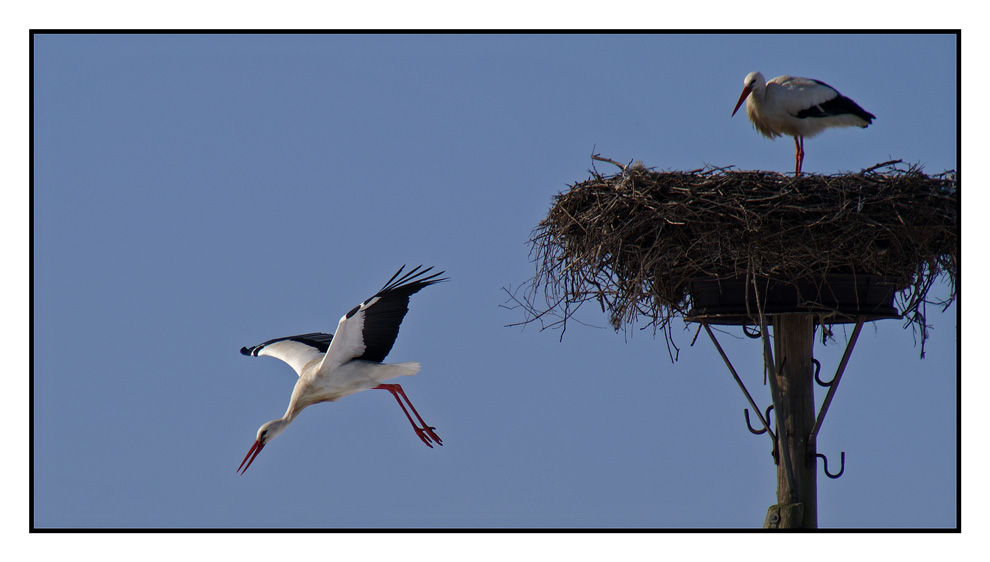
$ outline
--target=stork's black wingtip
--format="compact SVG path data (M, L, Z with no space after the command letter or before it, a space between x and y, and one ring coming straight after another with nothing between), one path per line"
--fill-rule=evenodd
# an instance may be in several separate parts
M239 352L243 355L248 356L252 355L252 352L246 347L242 347Z

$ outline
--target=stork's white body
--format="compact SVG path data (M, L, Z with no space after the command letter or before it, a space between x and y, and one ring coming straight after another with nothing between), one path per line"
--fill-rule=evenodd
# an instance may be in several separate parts
M387 364L382 362L394 344L401 322L407 312L410 296L424 287L445 280L436 278L444 272L424 276L431 268L420 271L418 266L400 278L401 268L378 293L354 308L339 320L336 335L318 332L274 339L255 346L242 348L240 353L251 356L271 356L286 362L299 375L284 416L260 426L254 444L238 470L246 471L263 447L286 428L305 407L321 402L332 402L351 394L371 389L388 390L397 401L421 440L430 447L443 444L432 427L427 426L406 396L399 384L382 384L397 377L416 374L421 369L418 362ZM417 426L410 415L410 409L423 427Z
M420 369L420 363L408 362L393 364L386 364L355 360L346 363L330 371L330 376L322 375L318 361L311 363L311 367L302 374L294 387L286 413L286 417L295 417L304 407L321 402L332 402L349 395L374 388L386 381L402 376L415 375Z
M733 116L745 100L747 115L758 132L771 139L784 135L794 137L796 148L796 175L800 174L804 156L803 138L814 136L829 128L855 126L864 128L871 124L875 116L865 111L856 103L825 83L814 79L788 76L779 76L767 82L760 72L752 72L744 79L744 89L733 111Z

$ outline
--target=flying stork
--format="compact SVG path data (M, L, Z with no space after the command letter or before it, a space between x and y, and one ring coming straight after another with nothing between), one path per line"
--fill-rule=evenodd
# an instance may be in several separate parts
M270 356L282 360L294 369L299 378L292 392L287 410L281 418L267 422L259 428L255 442L237 470L243 474L266 445L283 431L306 406L321 402L333 402L345 396L370 389L388 390L397 401L419 438L429 447L443 444L432 427L426 425L399 384L382 384L389 379L416 374L422 368L418 362L387 364L382 362L392 348L402 321L407 312L410 296L427 286L447 280L439 277L444 271L426 275L433 267L420 271L420 265L403 275L404 265L377 293L341 317L335 335L317 332L273 339L251 347L242 347L241 354L249 356ZM417 426L406 407L406 403L421 425Z
M761 72L752 72L746 76L742 93L732 113L733 117L745 100L747 114L756 129L770 140L782 135L794 136L796 150L796 176L800 175L804 156L803 142L805 137L812 137L831 127L857 126L863 128L871 124L875 116L864 110L852 100L842 95L838 91L821 81L801 77L779 76L767 82Z

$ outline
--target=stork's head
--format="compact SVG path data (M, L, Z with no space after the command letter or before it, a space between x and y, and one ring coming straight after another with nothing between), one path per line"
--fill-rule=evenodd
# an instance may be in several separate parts
M264 447L269 442L285 430L290 420L282 419L278 419L268 422L259 428L255 442L245 457L238 469L242 474L247 470Z
M761 95L766 86L766 80L760 72L750 72L744 80L744 88L740 97L730 117L735 114L746 99L755 91L757 95Z

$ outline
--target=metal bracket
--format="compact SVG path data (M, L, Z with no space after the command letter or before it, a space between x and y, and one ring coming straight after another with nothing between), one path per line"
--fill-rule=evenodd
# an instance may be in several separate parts
M772 456L776 465L779 461L779 456L777 452L777 442L776 435L770 427L769 420L769 413L773 406L768 407L766 417L762 413L724 351L707 322L702 322L702 324L733 377L744 394L763 426L763 430L754 430L749 422L749 413L748 409L743 409L747 420L747 425L751 432L758 434L768 433L772 442Z
M841 359L835 375L829 383L825 384L821 382L816 373L816 380L821 384L828 387L828 391L816 420L814 427L807 441L810 450L814 450L816 439L845 369L853 349L861 331L866 317L861 316L857 318L857 322Z
M821 362L812 359L816 367L814 378L818 385L829 388L807 442L808 453L815 450L816 439L842 377L865 321L865 317L860 316L847 344L834 377L826 383L820 378ZM770 424L770 413L774 408L774 403L767 407L764 414L759 408L724 351L707 322L701 323L759 420L762 426L752 427L749 408L743 409L748 431L758 435L767 433L771 439L773 448L771 453L775 463L779 465L778 439ZM774 376L767 376L773 402L778 401L777 376L787 358L782 358L780 367L775 366L770 338L765 316L760 315L759 335L754 336L747 332L746 336L763 339L765 372L772 369ZM832 479L840 478L844 471L844 459L845 453L841 451L839 472L834 475L828 471L827 459L825 455L816 453L814 457L823 459L825 475ZM793 477L789 465L785 465L785 475L790 481Z

